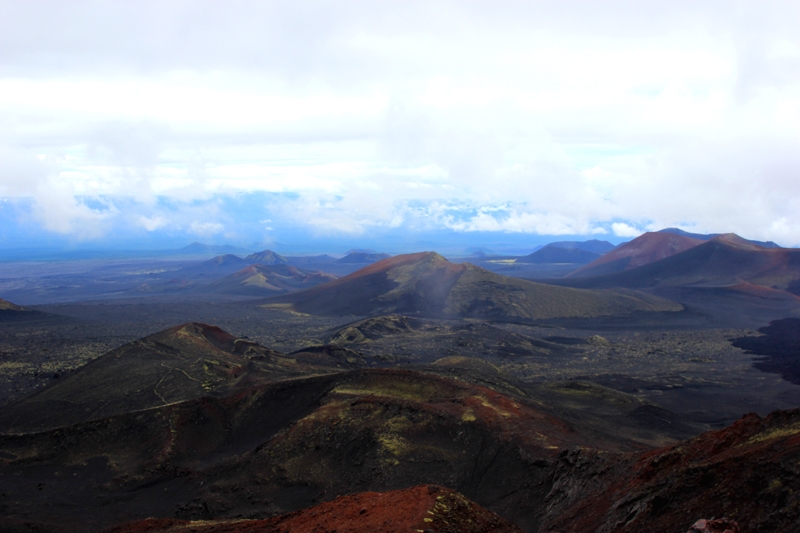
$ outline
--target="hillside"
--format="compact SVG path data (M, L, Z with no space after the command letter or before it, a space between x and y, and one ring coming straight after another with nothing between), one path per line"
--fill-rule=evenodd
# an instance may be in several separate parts
M690 286L728 286L746 283L800 294L800 249L766 248L750 243L731 233L709 240L684 251L638 267L624 271L580 279L572 279L568 282L570 286L598 288L609 287L644 288Z
M587 264L600 258L601 254L573 247L560 247L549 243L548 245L526 256L517 259L516 263L564 263Z
M1 299L0 300L0 311L21 311L24 309L23 308L5 300Z
M202 289L220 293L257 296L269 296L286 292L290 292L328 282L338 278L334 275L318 271L308 271L298 267L280 263L269 265L252 265L214 282Z
M307 290L272 298L267 305L290 305L295 309L304 313L325 315L357 315L361 316L397 313L427 317L466 317L516 320L623 315L639 312L680 311L682 307L667 300L636 292L602 291L586 291L542 284L496 274L467 263L453 264L433 251L395 256L371 265L342 278Z
M288 264L289 260L285 257L267 249L263 251L245 256L245 261L250 264L272 265L281 264Z
M599 258L569 274L567 277L590 277L628 270L648 264L681 252L698 245L702 243L702 240L671 233L653 232L648 232L629 242L623 244Z
M75 424L205 396L224 394L252 379L269 380L319 372L319 366L297 364L295 360L244 339L239 339L216 327L203 324L191 323L172 328L122 346L96 359L74 372L66 375L44 389L5 406L0 414L0 431L29 431Z
M338 263L346 263L369 264L377 262L391 257L389 254L383 253L359 251L350 251L343 257L335 261Z
M423 367L343 369L308 365L303 359L321 361L335 345L284 356L206 324L177 326L117 349L23 400L3 407L4 431L0 435L0 519L6 531L94 532L117 526L116 531L265 531L357 530L377 517L408 526L441 524L440 531L514 531L515 526L526 532L682 531L699 519L725 516L736 520L744 531L793 532L800 515L800 479L795 461L800 454L800 410L777 411L763 419L750 413L731 426L676 443L674 435L693 430L679 416L638 397L579 379L524 385L480 358L449 356ZM394 316L352 323L365 335L402 335L422 326L421 321ZM779 325L797 339L790 323Z

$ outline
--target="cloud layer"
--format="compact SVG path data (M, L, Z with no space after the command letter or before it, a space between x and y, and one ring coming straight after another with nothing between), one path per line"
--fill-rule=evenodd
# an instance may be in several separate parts
M737 232L747 237L800 246L800 38L796 29L800 8L796 2L379 2L312 2L84 1L0 2L0 196L19 205L3 222L19 225L16 235L63 235L71 239L105 242L122 233L144 239L159 235L236 242L314 237L364 238L390 231L419 235L475 233L628 237L671 225L698 232Z

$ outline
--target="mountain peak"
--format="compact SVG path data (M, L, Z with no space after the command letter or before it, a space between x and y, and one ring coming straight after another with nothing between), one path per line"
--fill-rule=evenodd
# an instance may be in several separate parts
M282 264L286 264L290 261L284 257L268 249L247 256L244 260L254 263L267 265Z

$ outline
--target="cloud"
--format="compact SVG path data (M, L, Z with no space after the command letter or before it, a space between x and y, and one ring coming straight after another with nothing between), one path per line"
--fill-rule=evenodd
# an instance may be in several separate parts
M229 211L240 197L268 196L253 224L269 216L272 238L296 229L319 235L365 235L388 228L557 235L612 233L622 238L644 229L679 226L706 232L735 231L749 237L800 245L797 127L800 120L800 41L795 27L800 11L798 3L656 2L421 2L417 3L201 1L132 2L51 1L3 2L0 20L0 196L32 198L37 222L48 231L99 239L108 232L189 233L220 237L247 233L242 213Z
M633 226L626 223L620 222L615 222L611 224L612 233L619 237L637 237L645 232L639 230Z

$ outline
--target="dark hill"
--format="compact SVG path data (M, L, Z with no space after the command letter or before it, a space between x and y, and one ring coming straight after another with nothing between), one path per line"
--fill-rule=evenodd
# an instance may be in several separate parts
M646 233L627 243L623 244L587 265L571 273L566 277L588 277L595 276L632 269L670 256L701 244L704 241L671 233L653 233Z
M0 428L4 431L26 431L62 426L159 406L212 394L226 394L254 375L264 379L301 375L304 371L279 354L250 341L237 338L214 326L191 323L172 328L125 345L94 360L73 373L64 376L45 389L5 406L0 414Z
M337 260L338 263L346 263L369 264L377 262L391 257L389 254L357 251L352 251L343 257Z
M209 277L209 278L218 277L235 272L249 263L237 255L230 254L215 256L214 258L184 267L171 274L175 279L181 279L185 278L190 279Z
M318 271L308 271L295 266L284 264L275 264L271 265L251 265L229 276L214 282L209 286L202 289L219 293L258 296L269 296L311 287L337 279L334 275Z
M667 300L636 292L590 291L562 288L499 275L467 263L454 264L432 251L396 256L371 265L342 278L307 290L272 298L267 305L289 304L299 311L311 314L328 315L353 315L364 316L397 313L427 317L468 317L513 320L624 315L639 312L680 311L682 307Z
M245 261L250 264L272 265L283 264L287 264L289 263L288 259L270 250L265 250L260 252L249 255L245 258Z
M70 320L65 317L30 309L17 305L5 300L0 299L0 323L36 322L40 321L45 322L50 322L54 320Z
M541 249L526 256L517 259L516 263L534 263L538 264L549 263L562 263L587 264L600 258L601 254L584 250L579 248L561 247L550 244Z
M602 255L615 249L616 246L607 241L594 239L586 241L560 241L552 242L547 246L553 246L558 248L571 249L577 249Z

